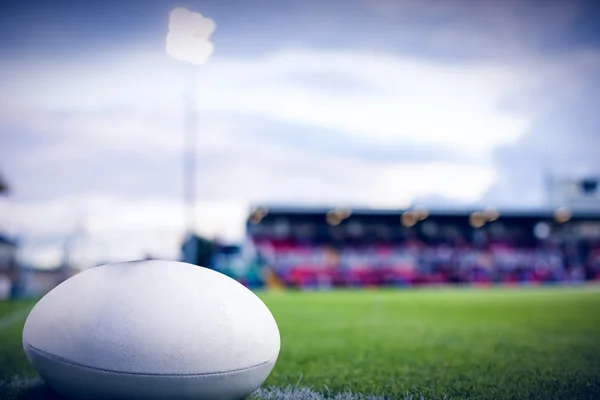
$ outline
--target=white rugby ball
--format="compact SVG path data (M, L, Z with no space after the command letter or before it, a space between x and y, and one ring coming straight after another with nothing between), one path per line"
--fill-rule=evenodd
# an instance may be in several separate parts
M27 358L47 384L65 397L81 399L241 399L257 389L269 375L277 359L280 348L280 338L277 325L270 311L256 295L238 282L218 272L186 263L167 261L135 261L100 266L78 274L57 286L39 301L29 314L23 330L23 345Z

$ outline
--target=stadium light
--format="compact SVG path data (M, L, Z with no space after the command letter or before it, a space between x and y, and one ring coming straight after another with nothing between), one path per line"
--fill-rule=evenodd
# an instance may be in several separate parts
M493 222L497 220L500 216L500 214L498 210L491 208L489 208L484 211L484 214L488 222Z
M340 208L336 209L333 209L327 212L326 219L327 223L331 226L336 226L351 216L352 212L350 209Z
M196 84L196 67L205 63L213 52L215 48L209 39L216 28L215 22L199 13L192 12L184 8L176 8L170 13L169 24L169 30L166 40L166 52L176 60L186 62L189 70L186 76L186 86L184 104L185 110L185 123L184 168L184 202L187 207L187 215L186 222L188 234L192 234L195 230L196 219L195 214L195 184L197 117Z
M422 221L428 218L429 214L428 210L424 207L418 207L414 208L413 212L416 218L420 221Z
M260 207L253 211L250 217L250 223L254 225L256 225L260 223L264 217L268 214L268 210L264 207Z
M326 219L327 223L331 226L336 226L340 224L342 220L341 216L334 210L330 210L332 211L327 212Z
M350 217L352 213L352 210L345 208L341 208L336 210L337 214L342 218L340 219L346 219Z
M568 209L563 207L556 210L554 216L556 222L560 224L563 223L567 222L571 219L572 215L571 211Z
M409 228L417 224L419 218L418 217L416 213L409 211L407 211L402 214L401 219L402 225L407 228Z
M470 215L469 220L470 225L474 228L480 228L484 226L486 222L486 217L483 213L477 212L475 212Z

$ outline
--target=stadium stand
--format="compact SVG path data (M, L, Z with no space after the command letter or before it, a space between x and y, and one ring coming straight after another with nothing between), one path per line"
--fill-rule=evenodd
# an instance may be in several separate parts
M577 283L600 279L600 212L590 211L575 213L565 209L526 211L507 210L499 212L495 210L340 210L309 208L258 207L248 216L247 229L249 239L261 261L261 266L276 276L279 282L291 287L371 286L388 285L402 286L425 285L466 284L470 285Z

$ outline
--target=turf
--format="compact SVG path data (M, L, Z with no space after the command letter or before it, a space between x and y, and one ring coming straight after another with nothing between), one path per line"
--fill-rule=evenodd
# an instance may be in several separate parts
M544 288L339 291L333 292L273 292L260 294L275 316L281 332L282 350L276 366L264 386L253 398L312 399L330 398L349 399L366 399L373 395L383 398L546 399L585 399L600 398L600 289L592 288ZM57 398L28 378L35 376L22 354L20 336L23 318L9 326L0 327L0 383L0 398ZM16 313L25 306L19 303Z
M31 303L30 302L24 301L0 301L0 320L4 317L10 314L11 314L17 309L22 306L26 306Z

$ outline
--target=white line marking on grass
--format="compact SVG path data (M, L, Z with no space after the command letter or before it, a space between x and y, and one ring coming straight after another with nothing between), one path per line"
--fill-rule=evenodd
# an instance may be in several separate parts
M33 306L24 306L1 318L0 319L0 331L1 331L26 318Z
M413 393L407 392L402 395L388 396L366 395L348 391L341 393L331 393L327 387L325 393L319 392L307 387L300 388L296 386L282 387L274 387L260 388L249 396L248 400L390 400L394 399L409 400L425 400L425 397L420 393ZM16 376L6 380L0 380L0 393L8 394L8 398L18 398L18 395L30 389L45 385L39 377L20 377Z
M328 391L324 393L306 387L302 388L295 386L283 387L285 388L275 387L260 388L251 395L248 400L389 400L393 399L414 400L425 400L424 396L420 393L408 393L398 396L388 396L366 395L359 393L353 393L349 391L341 393L332 393Z

